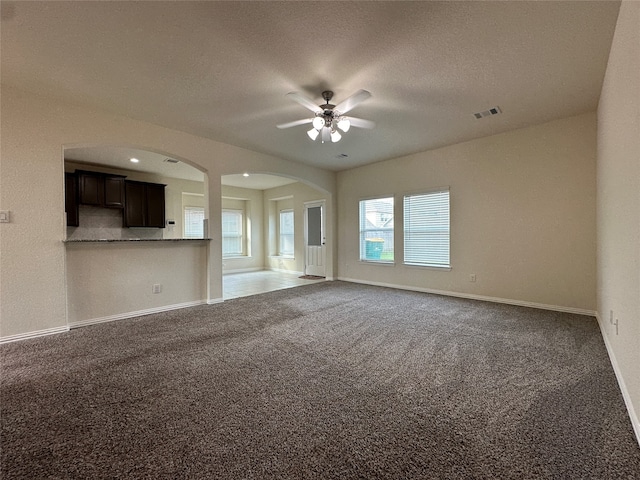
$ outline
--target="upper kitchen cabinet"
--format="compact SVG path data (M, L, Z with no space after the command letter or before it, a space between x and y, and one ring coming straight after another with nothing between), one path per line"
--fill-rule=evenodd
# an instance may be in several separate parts
M125 178L124 176L110 175L105 175L104 180L104 207L123 208L125 204L125 191L124 184Z
M78 179L79 199L80 204L106 207L113 208L124 208L125 198L124 180L125 176L86 171L76 170L76 174Z
M67 226L72 226L76 227L79 226L79 216L78 193L78 184L77 177L75 174L67 172L65 175L65 209Z
M165 185L145 182L131 181L125 181L125 199L124 222L124 227L148 227L165 228Z

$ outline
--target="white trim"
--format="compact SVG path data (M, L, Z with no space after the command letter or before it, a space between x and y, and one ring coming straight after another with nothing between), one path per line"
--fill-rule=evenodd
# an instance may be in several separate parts
M383 282L375 282L365 281L344 277L338 277L339 280L355 283L386 287L404 290L416 291L426 293L463 298L477 300L535 308L583 315L595 317L596 311L570 307L553 305L510 299L448 291L401 285L391 284Z
M180 309L195 306L202 305L208 303L203 300L198 300L200 301L187 302L142 310L129 312L113 315L84 320L76 322L70 322L69 327L71 329L90 325L102 323L131 318L157 313Z
M223 303L224 301L224 299L222 298L214 298L216 299L211 299L207 300L206 304L209 305L217 304L219 303Z
M62 327L55 327L47 329L35 331L3 337L0 338L0 344L8 343L18 341L44 336L55 334L69 332L69 326L64 326Z
M636 413L623 376L619 368L614 352L607 336L604 324L599 315L596 312L596 317L604 342L612 366L627 409L638 444L640 445L640 419Z

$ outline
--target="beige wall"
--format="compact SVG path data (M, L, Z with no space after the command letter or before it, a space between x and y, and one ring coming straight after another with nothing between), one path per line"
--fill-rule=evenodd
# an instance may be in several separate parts
M68 319L69 325L115 319L121 316L129 316L132 312L147 313L156 309L206 303L207 284L206 260L208 240L191 241L157 242L74 243L66 245ZM161 285L161 293L153 294L153 284Z
M340 234L338 249L338 273L340 278L366 282L506 300L515 303L550 306L571 311L593 312L596 306L595 213L596 120L594 114L587 114L350 170L338 173L338 230ZM450 187L451 217L451 271L402 265L402 193L415 193L443 186ZM395 266L359 262L359 199L395 195ZM476 283L469 282L471 273L476 275Z
M640 3L626 0L621 6L598 110L597 217L598 251L598 317L631 414L637 437L640 441L640 194ZM618 326L609 323L611 312Z
M220 175L248 172L275 174L304 180L330 193L335 192L335 174L295 162L291 162L218 142L115 115L60 102L3 86L1 90L1 144L0 209L11 211L11 223L0 225L0 338L14 338L35 333L61 330L67 327L65 276L65 248L62 242L65 237L63 155L64 148L99 145L109 145L153 151L199 167L208 174L206 187L209 201L206 209L209 216L208 271L206 299L216 302L222 298L222 262L220 236L221 192Z

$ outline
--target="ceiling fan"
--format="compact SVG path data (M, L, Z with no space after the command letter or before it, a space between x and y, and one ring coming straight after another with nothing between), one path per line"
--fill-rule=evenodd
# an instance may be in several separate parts
M314 117L294 121L277 125L278 129L283 129L311 123L314 127L306 133L314 141L320 136L322 144L329 141L338 142L341 138L340 130L346 133L351 126L370 129L375 127L375 122L353 117L348 117L344 115L365 100L371 97L371 93L365 90L360 90L336 105L329 103L333 97L334 93L328 90L321 93L326 104L317 105L310 99L296 92L290 92L286 96L315 113Z

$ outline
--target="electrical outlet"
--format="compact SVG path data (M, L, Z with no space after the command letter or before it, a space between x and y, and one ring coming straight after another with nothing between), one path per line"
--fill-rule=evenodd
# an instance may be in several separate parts
M161 293L162 285L160 284L154 284L152 288L152 292L155 294L157 294Z
M476 282L476 274L470 274L469 279L470 282Z

